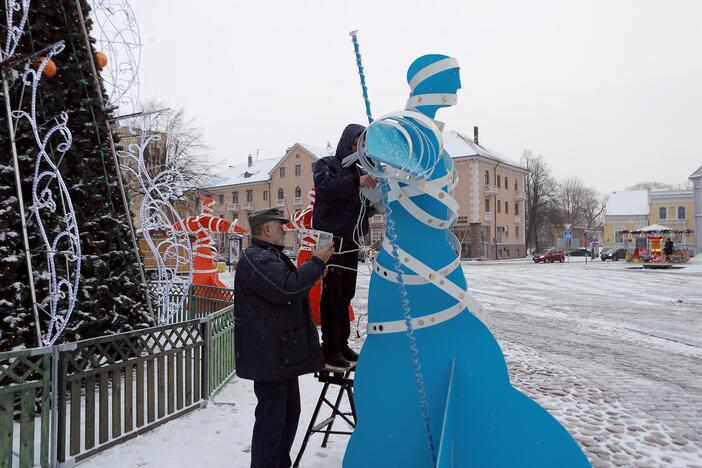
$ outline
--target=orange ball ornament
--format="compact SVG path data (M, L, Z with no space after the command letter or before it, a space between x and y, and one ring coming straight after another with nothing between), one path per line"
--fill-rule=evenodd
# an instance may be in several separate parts
M57 72L57 68L53 60L49 59L43 71L43 76L49 79L53 78ZM35 63L35 70L38 70L45 58L42 56L37 59Z
M95 53L95 58L96 64L98 69L101 70L107 65L108 61L107 55L102 52L99 51Z

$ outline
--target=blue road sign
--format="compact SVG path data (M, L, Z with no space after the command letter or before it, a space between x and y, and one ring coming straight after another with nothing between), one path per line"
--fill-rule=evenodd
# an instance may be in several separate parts
M573 236L572 230L567 230L565 231L564 232L564 239L568 240L572 240Z

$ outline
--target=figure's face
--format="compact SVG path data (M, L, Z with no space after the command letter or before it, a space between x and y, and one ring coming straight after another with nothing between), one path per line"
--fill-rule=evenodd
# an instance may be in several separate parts
M354 139L352 145L352 152L356 152L357 151L358 143L360 136L361 135L357 135Z
M283 227L284 223L275 219L264 224L264 232L266 235L267 241L273 244L280 245L284 245L284 239L286 232Z

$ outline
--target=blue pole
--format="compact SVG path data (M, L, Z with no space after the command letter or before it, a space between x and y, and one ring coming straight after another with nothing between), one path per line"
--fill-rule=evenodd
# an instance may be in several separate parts
M369 124L373 122L367 88L365 81L364 71L362 65L361 58L358 41L357 40L357 31L353 31L348 34L352 37L356 58L356 63L358 68L363 95L365 103L366 113L368 120Z

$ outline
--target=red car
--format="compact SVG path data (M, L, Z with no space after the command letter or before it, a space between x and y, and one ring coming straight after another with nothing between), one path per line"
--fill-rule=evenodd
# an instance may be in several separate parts
M548 263L546 262L552 263L556 261L563 263L565 260L565 253L561 250L551 248L542 253L538 253L534 254L533 259L534 263L540 263L538 262Z

